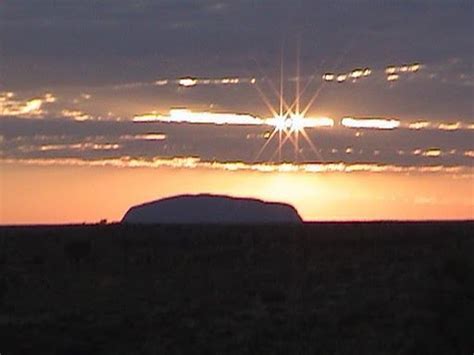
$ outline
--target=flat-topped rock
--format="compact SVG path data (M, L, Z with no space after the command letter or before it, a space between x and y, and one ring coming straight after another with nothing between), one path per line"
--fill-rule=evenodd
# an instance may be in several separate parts
M151 224L268 224L291 223L301 223L302 219L295 208L289 204L269 202L251 198L240 198L218 195L201 194L199 195L181 195L154 201L131 207L123 217L122 223Z

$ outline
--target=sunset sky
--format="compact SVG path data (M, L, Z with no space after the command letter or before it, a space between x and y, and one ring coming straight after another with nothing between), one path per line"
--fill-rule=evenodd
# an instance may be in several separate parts
M474 219L474 53L473 28L474 4L471 0L421 0L407 1L363 0L309 1L251 0L234 1L202 0L103 0L9 0L0 2L0 224L75 223L96 222L104 218L117 222L131 205L178 194L216 193L292 203L305 220Z

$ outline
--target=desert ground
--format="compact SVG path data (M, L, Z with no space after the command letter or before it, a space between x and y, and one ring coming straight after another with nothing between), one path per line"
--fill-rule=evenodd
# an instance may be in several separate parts
M471 354L474 350L474 222L379 223L307 223L302 225L258 226L180 225L144 226L115 224L62 226L0 227L0 354L5 355L28 354L371 354Z

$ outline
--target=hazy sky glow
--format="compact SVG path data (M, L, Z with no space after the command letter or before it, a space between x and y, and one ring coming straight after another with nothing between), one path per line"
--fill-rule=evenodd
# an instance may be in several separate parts
M53 223L95 221L103 217L117 221L131 204L180 193L213 192L291 202L307 220L378 219L469 219L474 217L474 90L473 1L410 1L254 1L159 1L18 0L0 2L0 223Z

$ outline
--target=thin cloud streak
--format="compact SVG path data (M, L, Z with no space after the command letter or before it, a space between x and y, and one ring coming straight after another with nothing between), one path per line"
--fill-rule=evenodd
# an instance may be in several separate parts
M452 174L472 178L474 173L474 168L467 166L451 166L437 165L415 166L405 166L369 163L345 163L341 162L329 163L258 163L233 162L204 161L196 157L181 157L167 158L139 159L127 157L119 158L90 160L75 158L45 159L40 158L36 159L0 159L0 164L17 164L43 166L61 165L66 166L96 166L124 168L159 168L163 167L184 169L194 169L198 168L223 170L230 171L253 171L265 173L361 173L367 172L374 173L431 173Z
M160 141L165 140L167 139L167 135L163 133L146 133L146 134L126 135L122 135L118 138L121 140L130 141L142 141L140 140L149 141Z
M93 119L94 118L90 115L80 110L77 110L65 109L61 111L61 115L64 117L72 119L76 121L84 121Z
M248 114L222 113L200 112L193 112L187 109L173 109L169 111L169 115L163 115L156 113L152 113L140 115L136 115L133 119L134 122L152 122L175 123L213 124L222 125L229 125L233 124L240 125L260 125L264 124L264 120Z
M341 120L341 125L348 128L372 128L377 129L392 130L400 126L400 121L394 119L372 118L358 118L346 117Z
M135 115L132 122L145 123L155 122L168 123L180 123L203 124L228 125L264 125L276 127L285 126L286 121L295 121L297 118L287 118L277 117L264 119L249 114L235 113L194 112L187 109L171 109L168 115L163 115L155 112L141 115ZM328 117L306 117L297 119L301 128L309 128L330 127L334 127L334 120Z
M104 144L98 143L93 143L87 142L89 143L65 144L52 144L36 146L20 146L18 149L23 152L37 152L60 151L72 151L103 150L118 150L122 146L115 143L108 143Z

